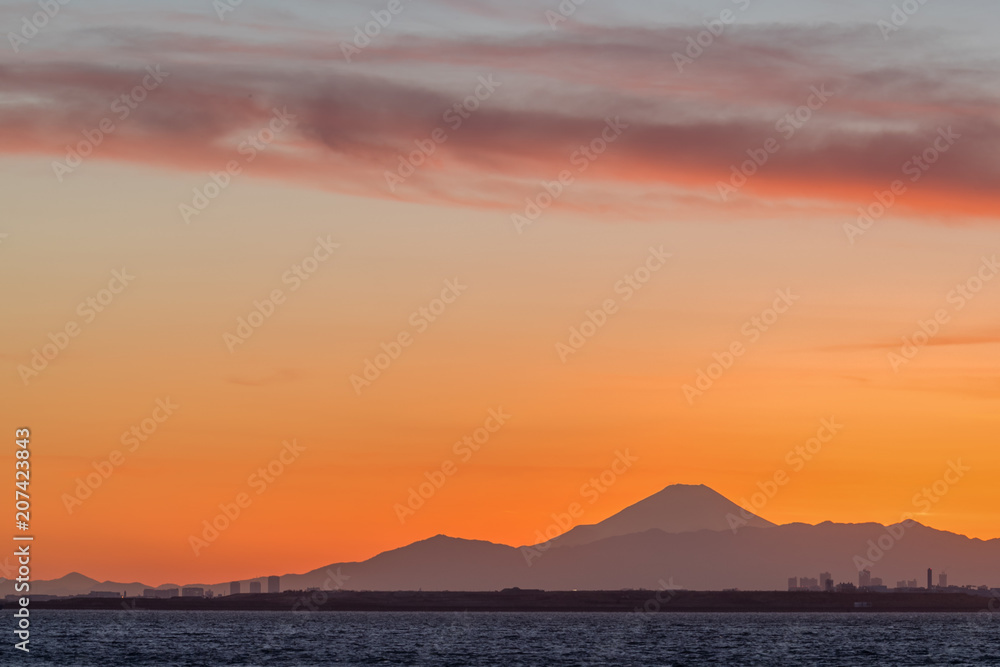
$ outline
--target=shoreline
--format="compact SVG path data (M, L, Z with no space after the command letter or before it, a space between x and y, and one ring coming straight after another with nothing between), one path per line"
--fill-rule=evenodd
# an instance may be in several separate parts
M31 610L178 611L292 611L477 612L607 612L632 613L731 612L735 613L834 612L870 613L887 612L923 613L1000 611L1000 597L957 593L904 592L900 593L853 593L754 591L522 591L497 592L347 591L290 591L274 594L244 594L211 598L180 597L165 599L139 597L117 598L75 597L31 602ZM16 608L17 602L6 601L3 608Z

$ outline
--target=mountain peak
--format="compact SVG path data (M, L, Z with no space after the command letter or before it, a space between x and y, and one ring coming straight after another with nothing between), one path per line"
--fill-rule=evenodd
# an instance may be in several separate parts
M720 531L729 530L732 526L730 521L733 516L739 519L741 528L751 527L766 528L776 525L742 509L706 485L673 484L596 524L577 526L555 540L557 546L574 546L612 537L656 529L669 533L693 532L703 530Z

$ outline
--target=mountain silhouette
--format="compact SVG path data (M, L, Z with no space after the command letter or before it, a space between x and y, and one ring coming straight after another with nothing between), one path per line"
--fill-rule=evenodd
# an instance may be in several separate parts
M731 529L733 518L739 526L764 528L776 525L744 510L707 486L678 484L669 486L639 502L596 524L578 526L553 540L553 544L561 547L582 545L617 536L643 532L654 529L669 533L682 533L703 530L722 531Z
M974 539L910 522L887 527L876 523L845 524L826 522L816 525L800 523L777 525L747 512L706 486L672 485L594 525L578 526L547 543L518 547L439 535L382 553L364 561L337 563L302 574L281 575L281 590L408 590L489 591L515 587L560 590L662 589L666 585L695 590L784 590L789 577L818 578L821 572L830 572L836 582L858 582L858 570L868 568L891 589L900 580L915 580L923 587L927 568L948 572L952 583L1000 587L1000 539ZM73 573L57 580L33 582L33 594L78 595L94 590L124 591L138 596L146 585L101 582ZM197 584L218 594L228 594L228 582ZM0 592L13 594L13 580L0 580Z

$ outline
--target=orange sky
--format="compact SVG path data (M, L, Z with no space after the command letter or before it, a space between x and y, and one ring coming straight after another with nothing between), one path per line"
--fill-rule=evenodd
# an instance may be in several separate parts
M101 580L206 583L302 571L374 554L440 533L519 545L538 541L572 502L584 502L583 523L596 522L672 483L705 484L774 522L897 522L906 512L927 525L985 539L997 537L999 274L996 220L1000 143L994 36L968 11L929 5L889 42L875 29L885 11L800 0L757 7L681 72L671 54L700 28L704 7L679 0L671 16L651 16L645 3L591 4L571 21L551 27L531 4L427 2L412 8L350 63L336 46L368 15L349 2L321 11L312 3L289 3L279 12L246 6L224 20L183 2L128 14L99 0L85 12L69 8L0 67L0 171L5 193L0 239L3 322L0 423L32 429L32 529L38 540L34 575L51 579L75 570ZM426 498L401 511L423 484ZM14 26L19 9L0 11Z
M33 195L31 175L22 177L3 257L15 313L6 337L5 424L32 428L34 523L38 540L37 576L51 578L76 570L98 578L149 583L215 581L305 570L336 561L359 559L439 533L517 544L532 542L624 449L639 460L585 508L584 522L597 521L671 483L705 483L738 502L783 469L791 479L757 511L771 521L894 521L915 508L913 497L959 460L972 470L919 521L981 538L995 537L996 387L993 344L929 345L896 374L885 348L948 304L949 290L976 273L991 232L975 227L956 229L888 222L852 247L836 222L696 223L684 220L614 225L553 212L520 237L503 214L354 199L249 179L237 184L197 230L178 224L171 204L184 188L155 185L160 174L100 166L54 200ZM1000 296L1000 283L989 284L945 326L948 337L988 333ZM26 387L15 370L68 321L80 322L81 333ZM276 288L287 298L234 354L222 337ZM619 307L595 336L563 364L556 346L610 297ZM747 352L691 406L682 389L736 340ZM414 341L358 396L349 379L404 331ZM404 523L393 508L448 460L455 473ZM195 553L189 540L242 492L252 500L227 530ZM99 292L122 266L136 278L89 324L76 305ZM615 285L645 262L653 245L673 255L628 301ZM281 277L314 251L319 236L340 245L295 292ZM118 450L126 459L80 504L65 505L77 482ZM844 428L798 471L787 454L810 439L828 417ZM305 449L265 489L248 479L292 440ZM422 332L411 318L456 279L467 288ZM453 445L483 426L491 409L503 409L511 418L471 456ZM745 330L786 288L800 298L753 342ZM153 416L159 398L178 406L133 452L122 434ZM95 204L115 196L114 210Z

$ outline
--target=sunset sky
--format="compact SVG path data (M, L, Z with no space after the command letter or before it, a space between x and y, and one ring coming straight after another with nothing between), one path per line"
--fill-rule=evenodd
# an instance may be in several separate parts
M893 15L892 3L851 0L584 2L568 17L556 1L418 0L290 3L95 0L65 4L29 39L34 1L0 6L0 181L0 279L4 283L1 413L12 453L15 428L32 429L32 514L38 579L79 571L98 580L208 583L310 570L333 562L362 559L439 533L517 545L534 542L571 503L583 501L583 523L594 523L672 483L705 484L743 506L780 471L790 480L754 511L773 522L897 522L906 511L927 525L985 539L997 537L1000 405L1000 56L995 33L1000 7L988 0L925 4L912 16ZM241 493L251 500L229 527L199 549L190 541ZM624 452L637 460L599 493L582 492ZM934 503L920 497L957 462L970 469ZM807 462L797 453L826 421L840 426ZM445 479L420 508L399 518L413 488ZM496 426L476 452L461 441ZM257 472L283 457L270 483Z

